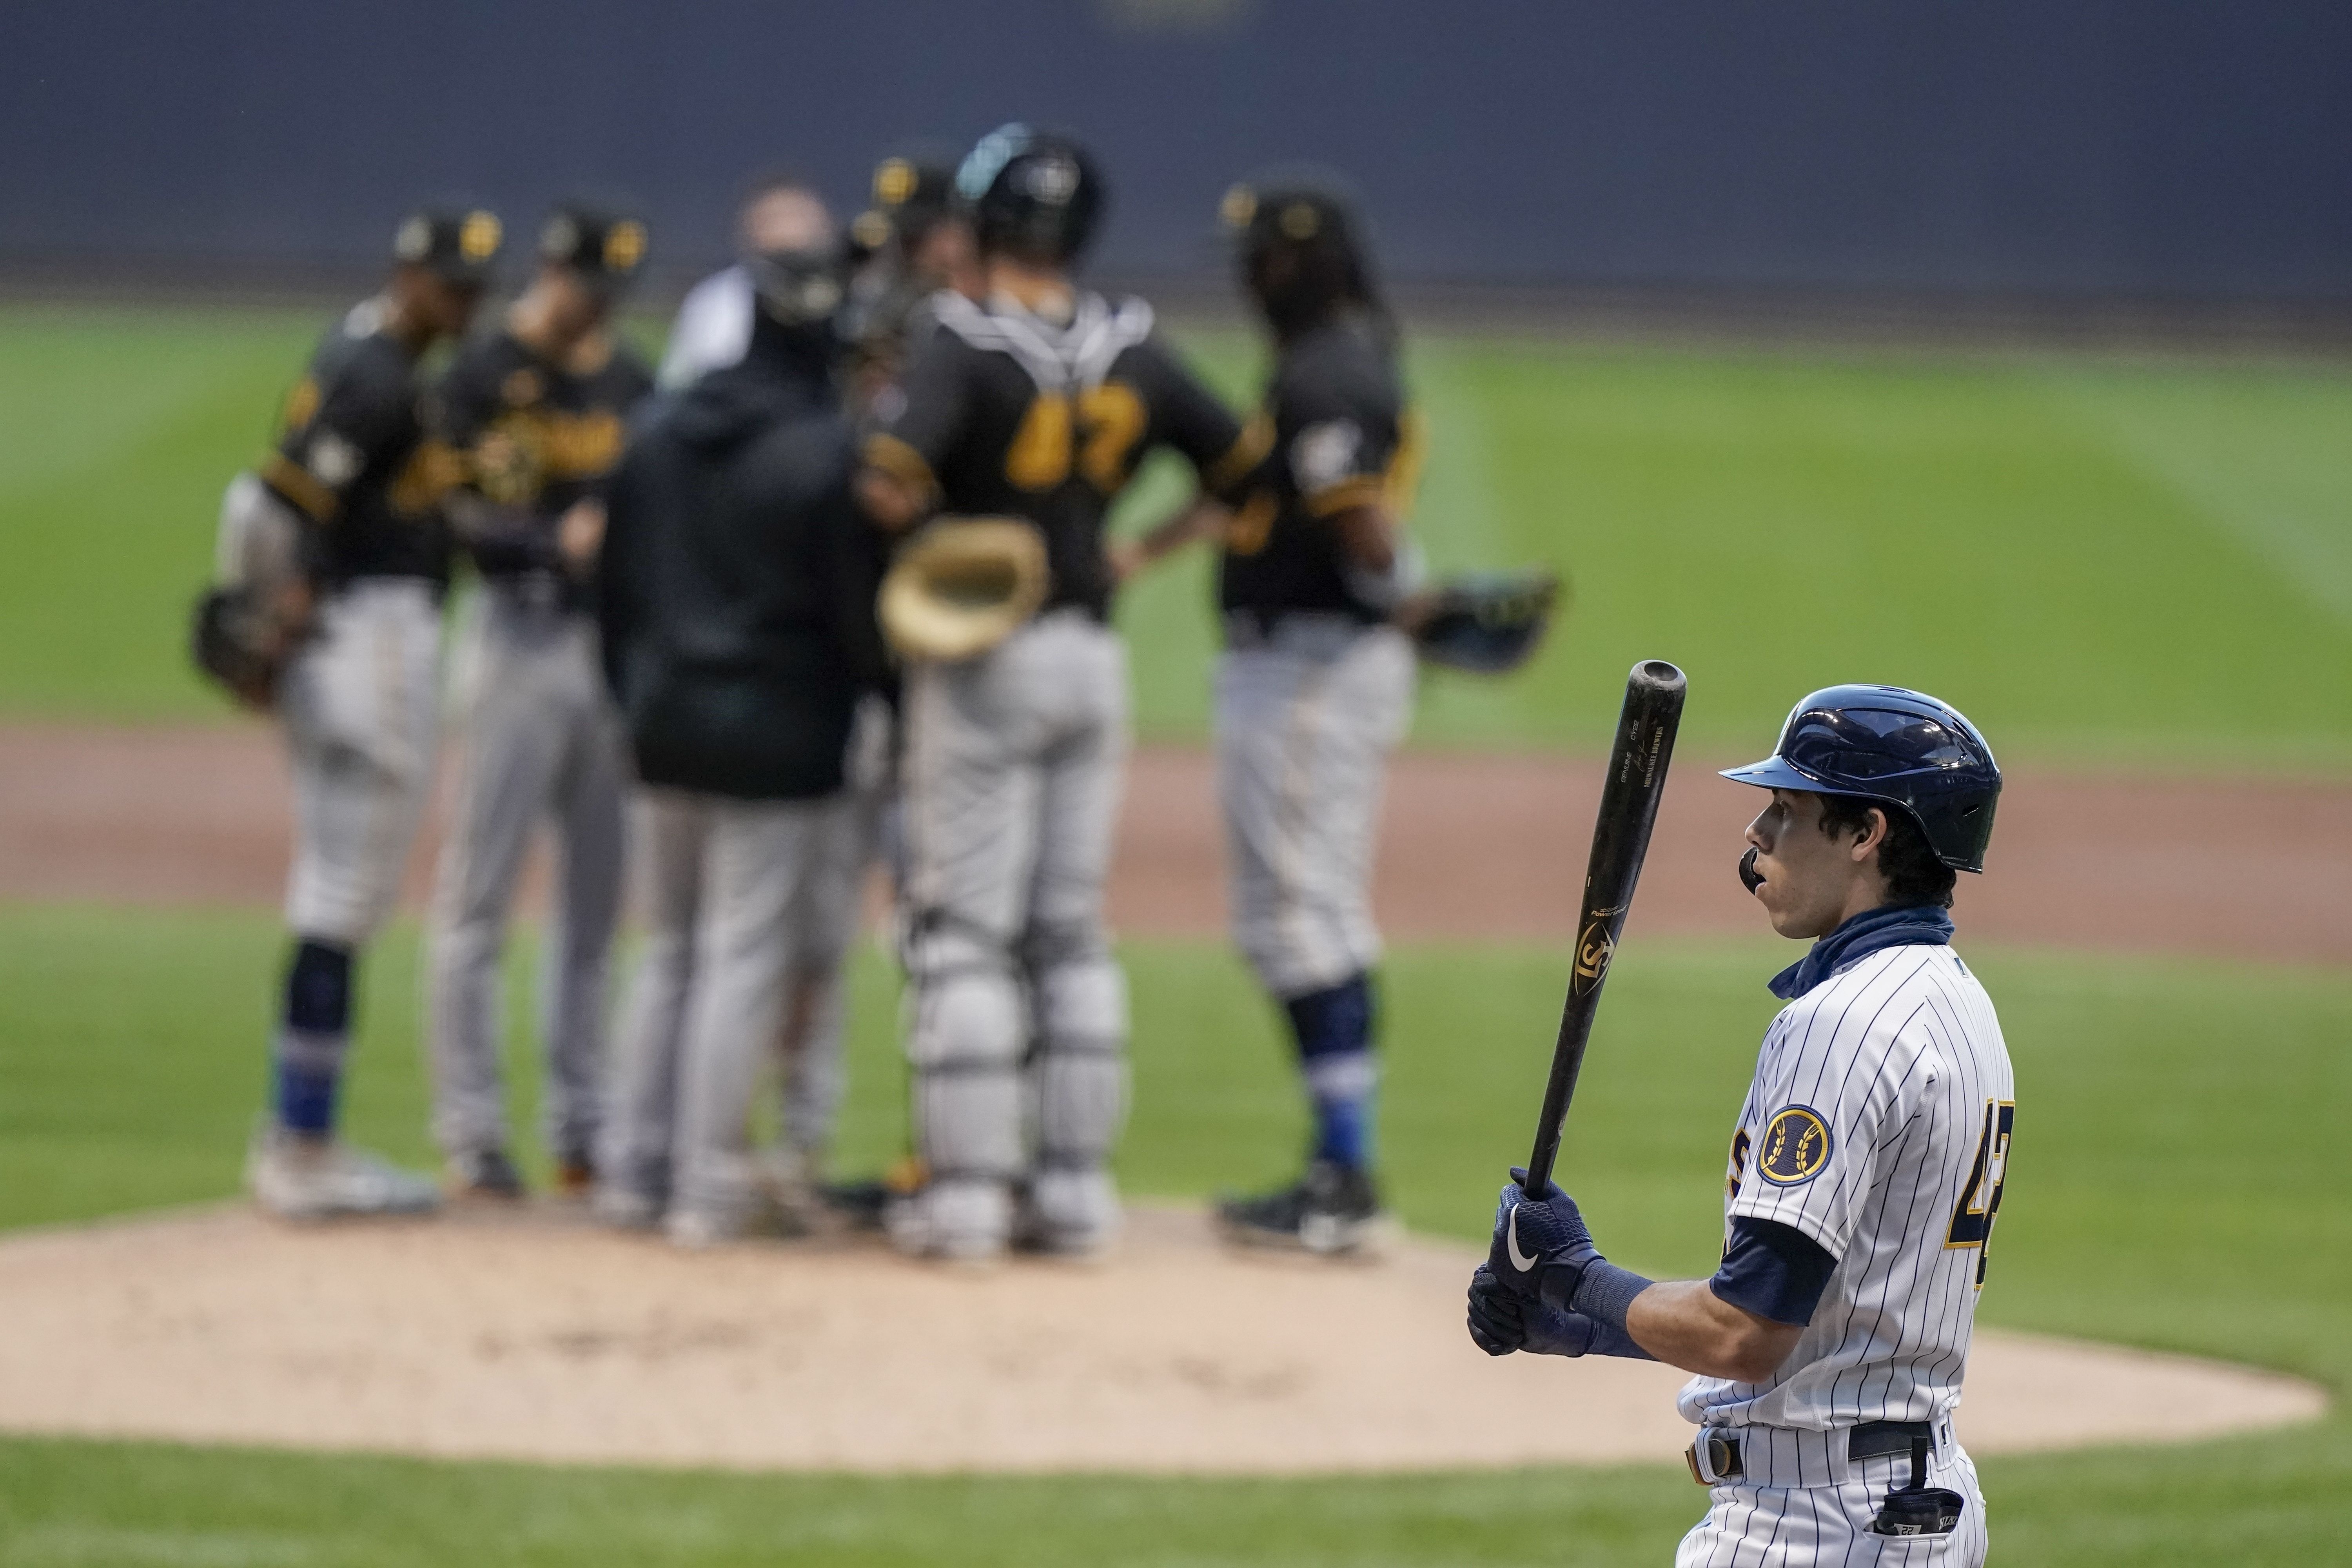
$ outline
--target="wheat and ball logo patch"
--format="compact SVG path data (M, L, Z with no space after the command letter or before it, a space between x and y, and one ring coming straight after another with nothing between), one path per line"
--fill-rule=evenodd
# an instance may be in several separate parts
M1827 1163L1832 1144L1832 1135L1820 1115L1809 1107L1792 1105L1772 1116L1757 1145L1757 1171L1768 1181L1781 1187L1798 1184L1815 1177Z

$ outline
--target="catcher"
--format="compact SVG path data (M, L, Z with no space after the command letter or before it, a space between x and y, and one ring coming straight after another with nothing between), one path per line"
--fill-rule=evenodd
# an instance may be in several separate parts
M431 780L436 737L440 602L449 576L449 548L437 504L446 485L446 453L423 438L416 364L436 342L462 333L478 303L501 239L498 219L480 210L415 213L399 226L389 283L330 331L286 403L277 446L260 469L233 480L222 509L217 583L197 605L193 647L197 664L247 707L280 711L291 757L297 818L286 915L293 938L274 1051L274 1112L257 1137L247 1169L252 1194L265 1208L289 1218L431 1208L433 1184L333 1141L340 1079L349 1037L355 954L390 910Z
M1216 676L1215 722L1220 795L1231 857L1234 940L1286 1016L1313 1111L1313 1142L1302 1176L1284 1190L1220 1205L1220 1220L1231 1239L1334 1254L1360 1247L1381 1215L1373 1166L1377 937L1368 895L1385 760L1411 720L1417 652L1431 662L1490 672L1513 668L1531 654L1549 617L1557 584L1546 573L1465 579L1423 591L1418 551L1402 529L1419 467L1418 426L1398 383L1396 330L1375 289L1357 216L1332 181L1299 174L1234 188L1223 214L1237 238L1243 286L1271 331L1276 362L1262 410L1253 418L1254 468L1230 516L1202 508L1137 542L1119 562L1129 573L1203 534L1221 536L1219 590L1224 647Z
M1103 545L1104 515L1152 447L1175 448L1211 486L1250 467L1236 422L1166 348L1141 300L1109 301L1071 279L1105 200L1093 159L1071 140L1011 125L982 139L958 172L958 202L971 218L985 275L984 303L942 289L930 302L937 324L912 346L902 383L881 396L858 487L866 513L888 533L906 533L939 512L996 515L994 524L934 522L895 563L880 601L884 629L908 663L905 682L908 1037L918 1147L929 1181L889 1213L893 1242L914 1255L984 1260L1016 1243L1049 1252L1090 1253L1112 1239L1120 1214L1108 1160L1125 1113L1127 994L1103 920L1103 890L1128 741L1125 649L1107 621L1113 584ZM939 617L908 616L908 602L938 605Z

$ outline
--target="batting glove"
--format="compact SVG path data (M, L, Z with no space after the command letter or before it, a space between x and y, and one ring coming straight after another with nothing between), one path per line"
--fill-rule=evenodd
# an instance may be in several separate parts
M1488 1355L1496 1357L1522 1351L1528 1353L1578 1357L1591 1350L1599 1326L1582 1315L1521 1300L1502 1286L1490 1268L1483 1265L1474 1271L1468 1300L1468 1330L1473 1342Z
M1523 1190L1524 1170L1513 1168L1514 1180L1501 1190L1487 1267L1503 1289L1524 1301L1539 1302L1562 1310L1570 1307L1587 1268L1602 1260L1574 1199L1550 1182L1540 1199L1529 1199Z

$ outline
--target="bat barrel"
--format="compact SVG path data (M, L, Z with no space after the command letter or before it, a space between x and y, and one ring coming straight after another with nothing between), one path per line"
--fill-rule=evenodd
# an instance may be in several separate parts
M1634 665L1630 674L1599 807L1578 924L1577 948L1535 1144L1527 1168L1526 1193L1539 1195L1549 1181L1601 991L1645 857L1686 695L1686 678L1675 664L1652 658Z

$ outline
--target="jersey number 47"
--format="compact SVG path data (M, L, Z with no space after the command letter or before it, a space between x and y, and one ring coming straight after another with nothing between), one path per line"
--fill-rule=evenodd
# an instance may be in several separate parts
M2014 1101L1987 1101L1983 1129L1970 1172L1948 1228L1947 1248L1976 1248L1979 1253L1975 1282L1979 1289L1984 1282L1991 1234L2002 1197L2015 1110Z

